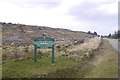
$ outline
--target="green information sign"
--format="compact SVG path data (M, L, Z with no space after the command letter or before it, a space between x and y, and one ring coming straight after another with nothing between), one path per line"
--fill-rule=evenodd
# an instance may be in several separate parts
M51 49L52 49L52 63L54 63L54 47L55 43L54 42L54 38L47 37L43 36L45 37L38 37L34 39L34 62L37 62L37 49L39 48L44 49L48 49L46 48Z

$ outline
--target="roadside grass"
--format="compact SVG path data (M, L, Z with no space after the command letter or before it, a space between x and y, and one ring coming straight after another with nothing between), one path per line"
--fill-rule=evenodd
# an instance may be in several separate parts
M103 41L102 47L101 45L99 50L92 52L96 54L95 56L90 59L84 59L86 58L81 59L80 56L80 55L76 57L69 57L68 59L68 56L56 56L55 54L55 62L53 65L51 62L51 56L49 52L45 55L44 56L41 52L37 52L40 54L37 56L37 60L38 59L36 63L35 64L33 59L17 60L16 61L10 60L2 64L2 72L3 78L34 78L38 77L45 78L43 77L52 78L114 78L118 77L118 59L117 54L113 49L112 47L107 40L103 40L102 43ZM41 56L42 54L42 58Z
M59 56L55 57L55 62L53 65L51 62L51 57L49 56L50 57L46 57L38 58L38 59L36 63L34 63L34 60L28 60L30 59L26 60L23 60L9 61L5 63L2 64L3 69L2 70L3 74L2 72L3 78L19 78L23 77L21 78L27 77L27 78L31 77L35 77L33 76L36 75L46 74L52 71L54 71L58 69L63 69L67 67L74 67L72 66L76 65L76 60L72 58L68 58L63 56L64 57Z
M90 78L117 78L118 76L118 56L116 55L118 55L115 50L114 50L110 44L107 40L103 40L103 45L104 43L103 48L103 52L99 52L101 53L96 56L102 57L102 60L99 60L98 63L97 62L94 66L94 69L93 67L89 73L88 73L87 77Z
M50 78L84 78L84 76L86 73L87 71L88 73L89 67L84 67L84 70L83 68L82 70L83 66L82 68L80 67L82 69L77 68L79 67L75 66L74 67L62 69L59 69L54 72L48 73L47 77Z

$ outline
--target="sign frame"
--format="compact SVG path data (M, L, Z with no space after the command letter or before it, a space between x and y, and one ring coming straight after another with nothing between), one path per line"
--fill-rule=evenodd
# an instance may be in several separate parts
M37 60L37 50L38 48L43 49L52 49L52 63L54 63L54 47L55 43L54 40L55 42L54 38L47 37L45 36L41 36L43 37L38 37L34 39L34 61L36 64Z

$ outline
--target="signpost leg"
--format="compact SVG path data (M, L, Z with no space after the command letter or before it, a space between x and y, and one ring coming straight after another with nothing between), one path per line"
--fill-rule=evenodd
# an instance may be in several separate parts
M52 52L52 63L54 63L54 47L53 45Z
M34 62L38 61L37 60L37 49L35 45L34 47Z

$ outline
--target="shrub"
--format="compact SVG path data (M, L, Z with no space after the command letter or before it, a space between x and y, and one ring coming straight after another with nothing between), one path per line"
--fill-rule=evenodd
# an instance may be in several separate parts
M60 46L62 47L56 49L59 51L63 51L66 52L67 50L65 46Z

